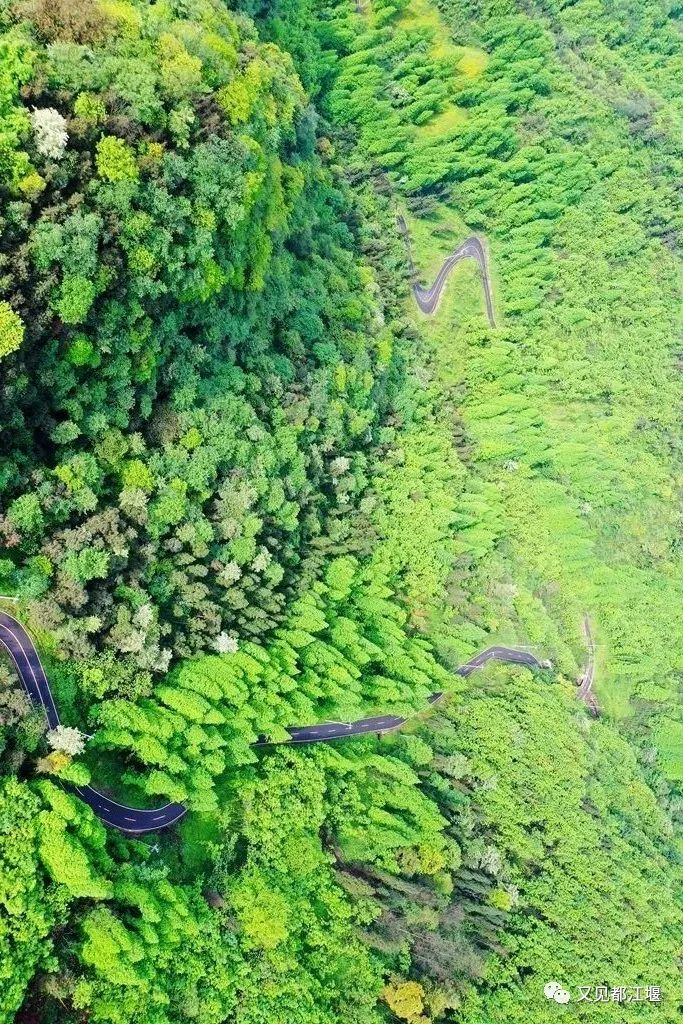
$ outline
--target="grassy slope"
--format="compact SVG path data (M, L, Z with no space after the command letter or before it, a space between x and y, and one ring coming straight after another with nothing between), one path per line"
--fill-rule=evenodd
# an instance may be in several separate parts
M539 595L553 618L558 619L578 661L582 661L581 613L586 608L593 616L599 646L598 687L605 710L618 717L629 716L637 683L645 700L670 699L676 688L672 675L683 663L680 641L683 588L683 564L674 546L679 469L650 427L673 432L680 411L680 385L671 361L672 314L666 300L675 294L677 267L670 253L636 232L623 236L621 253L614 233L629 226L620 213L618 197L599 187L579 209L565 210L558 233L565 249L559 267L561 303L547 302L523 343L512 348L500 330L481 343L485 326L476 271L466 264L454 272L437 317L428 320L415 311L411 314L431 346L438 377L462 397L460 412L477 447L475 473L489 484L487 501L495 494L506 531L497 548L505 570L519 585L508 612L518 616L520 605L534 606ZM431 280L444 255L469 232L455 207L440 203L430 217L410 218L416 264L423 279ZM504 310L507 291L519 290L520 272L505 265L514 254L507 242L490 237L497 307ZM426 0L413 0L400 25L433 29L441 57L446 53L447 25ZM463 115L453 105L416 131L432 134L440 121L456 127ZM661 752L675 775L676 747ZM645 316L651 326L646 336L635 329ZM483 62L468 65L471 74L485 71ZM664 749L676 740L662 735Z

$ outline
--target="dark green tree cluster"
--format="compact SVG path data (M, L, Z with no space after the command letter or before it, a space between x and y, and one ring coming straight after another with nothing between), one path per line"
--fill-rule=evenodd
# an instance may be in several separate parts
M13 7L4 24L9 124L3 215L3 346L2 425L7 441L0 468L3 587L32 602L36 623L58 635L65 650L81 658L123 654L143 675L167 669L170 659L232 642L236 635L261 635L281 618L287 590L321 562L310 546L326 533L343 548L365 483L365 448L383 398L393 347L378 323L343 215L343 194L332 183L315 151L315 119L285 53L258 43L253 28L209 2L191 12L126 3L106 10L87 3L57 18L54 3Z
M679 147L676 11L662 3L430 0L185 0L178 2L19 0L3 7L0 46L0 290L0 589L36 636L65 723L93 736L77 759L44 737L43 715L29 709L13 669L0 667L0 1020L28 1024L382 1024L545 1024L563 1011L542 996L551 977L572 990L575 1018L674 1022L680 1018L680 718L676 701L683 629L683 579L678 540L680 389L675 363ZM436 318L421 320L409 305L404 243L394 228L397 211L409 218L417 269L430 281L447 253L473 230L487 233L499 328L487 327L476 268L461 266ZM147 806L183 799L190 809L177 828L134 838L112 831L45 771L76 784L89 776L116 799ZM403 732L310 747L285 745L288 726L383 713L411 717ZM554 673L488 666L464 681L452 669L491 641L532 644L554 658ZM588 609L597 635L601 722L590 718L572 690L586 649L580 621ZM578 1004L579 986L659 986L662 1002ZM434 690L450 697L422 717Z

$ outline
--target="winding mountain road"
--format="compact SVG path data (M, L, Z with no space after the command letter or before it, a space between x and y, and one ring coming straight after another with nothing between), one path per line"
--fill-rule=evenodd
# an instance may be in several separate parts
M348 723L330 721L308 726L295 726L286 728L290 738L287 742L296 743L310 743L345 738L349 736L371 733L383 733L395 730L406 724L409 719L399 716L386 715L363 719ZM551 667L548 661L541 662L529 652L517 649L500 646L492 646L476 655L457 669L454 674L467 677L490 661L495 660L503 662L523 665L536 670ZM427 700L430 707L436 704L445 696L444 692L437 692L430 695ZM262 736L253 746L262 746L269 745L268 739Z
M437 310L440 303L444 287L451 272L458 263L465 259L474 259L479 266L482 282L487 315L491 326L496 327L495 313L486 251L480 238L472 236L467 239L445 258L432 285L428 288L420 284L413 258L409 231L405 218L401 214L397 218L398 228L404 239L407 248L408 262L412 283L412 292L419 309L428 316Z
M19 621L6 613L0 612L0 644L10 656L31 702L44 711L50 729L56 728L60 721L47 678L34 643ZM412 255L409 231L404 216L398 216L397 223L406 245L414 299L421 311L427 315L433 314L438 308L446 282L453 268L464 259L475 259L480 270L487 313L491 327L496 325L487 256L481 240L475 236L468 238L444 260L433 284L427 288L419 283ZM80 798L88 804L103 822L124 832L137 834L161 829L176 823L187 811L181 803L169 803L155 809L140 809L118 803L90 786L72 787ZM354 722L326 721L312 725L288 727L289 739L283 743L310 743L323 742L371 733L383 733L399 729L408 722L406 718L392 715L365 718ZM522 665L535 670L552 667L549 661L542 662L527 651L501 646L491 646L473 657L457 669L455 674L466 677L492 660ZM591 652L580 694L588 703L591 696L593 660ZM275 745L267 736L262 736L252 745L256 747ZM428 705L433 706L444 697L443 691L429 695ZM592 653L590 626L586 618L586 633Z
M47 678L34 643L19 621L6 613L0 612L0 645L7 651L15 666L20 679L32 703L44 711L49 728L53 729L61 724ZM87 803L104 823L127 833L142 833L158 830L174 824L187 812L183 804L169 803L155 809L140 809L118 803L90 786L72 787L79 797ZM382 733L398 729L408 721L405 717L384 715L347 723L328 721L306 726L294 726L287 729L291 739L279 742L290 743L309 743L322 742L370 733ZM530 652L502 646L492 646L476 655L457 669L455 674L466 677L492 660L522 665L535 670L551 667L550 662L541 662ZM436 692L427 699L431 707L444 697L444 692ZM274 745L267 737L261 737L253 746Z
M43 710L50 730L60 725L60 720L46 675L34 643L19 621L6 613L0 612L0 646L4 648L13 662L26 692L33 705ZM166 827L178 821L187 810L182 804L170 803L154 809L139 809L120 804L89 786L73 787L79 797L90 806L103 822L125 832L143 833Z

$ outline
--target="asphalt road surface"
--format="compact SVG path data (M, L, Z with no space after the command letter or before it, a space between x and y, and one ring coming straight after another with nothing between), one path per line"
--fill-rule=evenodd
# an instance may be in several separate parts
M0 611L0 644L10 656L31 702L44 711L50 729L56 728L60 721L47 678L34 643L22 625L13 617ZM171 803L153 809L140 809L118 803L90 786L72 788L93 810L103 822L122 831L135 834L159 830L175 823L187 812L183 804ZM323 722L316 725L291 727L287 730L291 738L284 743L314 743L370 733L382 733L398 729L408 720L398 716L384 715L348 723L336 722ZM491 660L524 665L533 669L550 667L550 662L541 662L529 652L500 646L493 646L481 652L457 669L456 674L466 677ZM428 698L428 705L436 704L445 695L438 691ZM253 746L272 745L266 737L261 737Z
M335 740L368 733L383 733L395 730L405 725L408 719L398 716L386 715L362 719L351 723L333 722L323 722L316 725L292 727L286 729L291 739L283 742L306 743ZM550 662L542 662L529 652L500 646L493 646L481 652L457 669L455 674L466 677L492 660L523 665L533 669L550 668ZM429 696L427 703L431 706L439 702L444 696L444 692L436 692ZM254 746L268 745L268 739L262 736Z
M27 694L34 705L44 711L50 729L56 728L60 721L47 678L34 643L24 628L15 618L0 612L0 644L6 651L13 662ZM142 833L169 826L180 819L187 810L182 804L172 803L153 809L139 809L120 804L89 786L73 788L80 798L90 806L103 822L125 832Z
M419 282L412 254L409 231L404 216L397 216L397 225L404 238L407 248L409 269L411 274L413 295L420 310L427 315L433 314L438 308L446 282L453 268L464 259L474 259L479 267L483 286L486 309L489 321L492 327L496 326L494 306L486 251L480 238L473 236L467 239L444 260L431 287L425 287Z

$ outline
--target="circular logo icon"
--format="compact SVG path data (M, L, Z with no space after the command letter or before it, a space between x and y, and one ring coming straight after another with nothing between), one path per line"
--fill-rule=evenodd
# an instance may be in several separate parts
M561 984L555 981L549 981L544 987L543 991L546 998L551 999L560 1004L567 1004L570 1000L570 994L567 990L563 988Z

